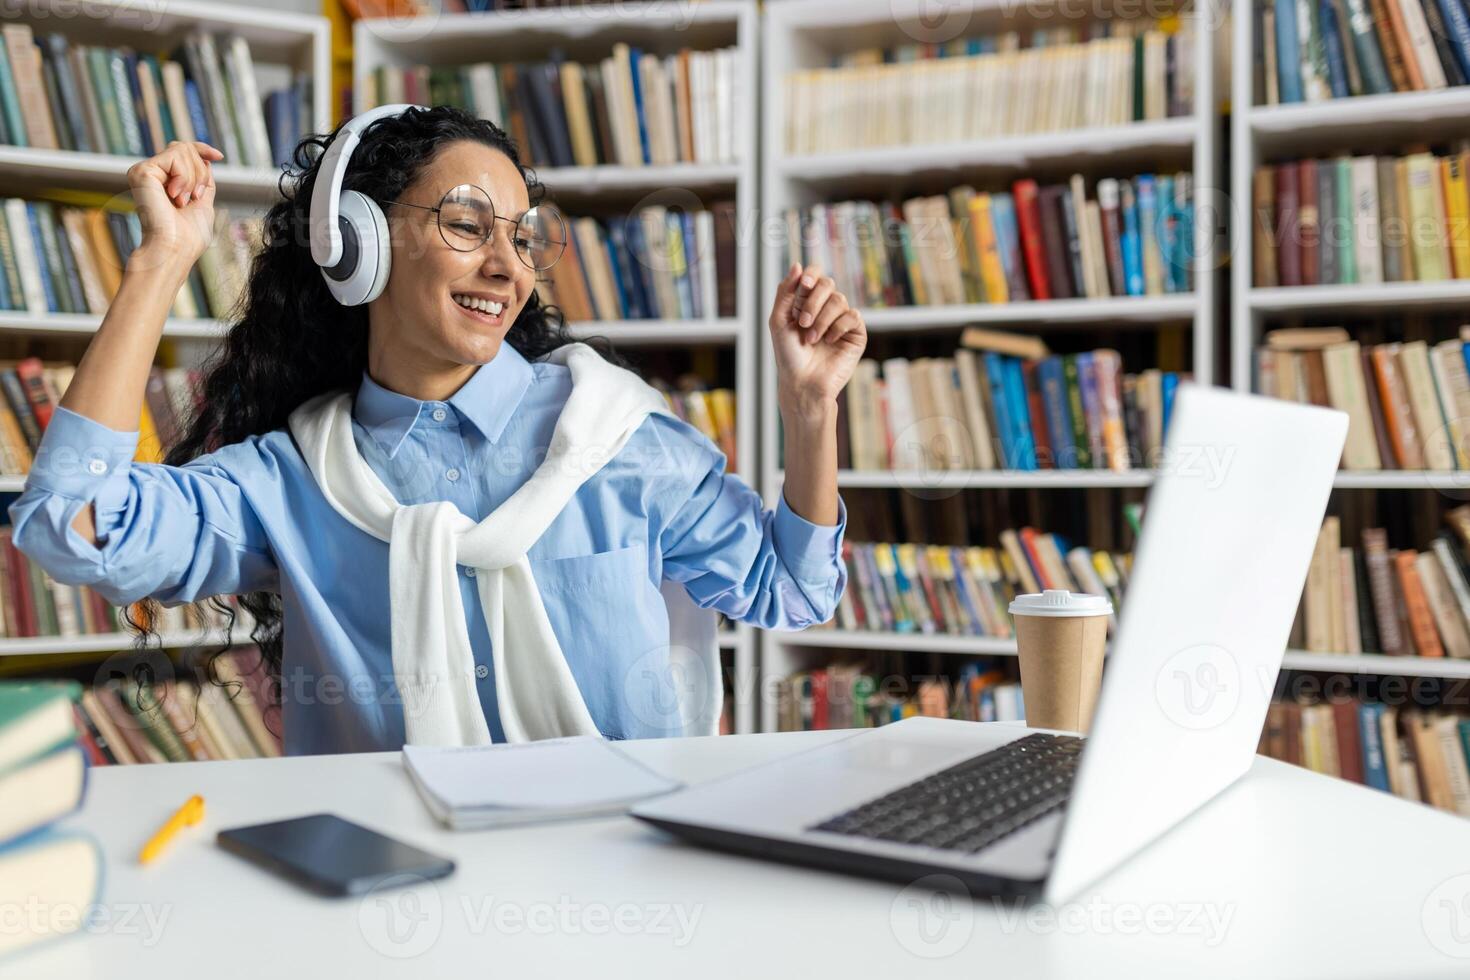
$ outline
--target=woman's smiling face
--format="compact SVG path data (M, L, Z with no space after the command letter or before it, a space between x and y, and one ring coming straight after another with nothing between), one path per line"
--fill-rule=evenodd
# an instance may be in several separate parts
M454 364L477 365L491 361L534 289L535 275L513 249L514 221L530 207L526 183L513 161L500 151L473 140L458 140L440 149L399 197L399 201L420 207L385 207L393 249L390 273L384 292L368 306L374 360L408 361L422 370L441 370ZM447 190L466 184L476 185L489 195L496 217L491 238L470 252L451 247L439 233L437 214L422 208L438 207Z

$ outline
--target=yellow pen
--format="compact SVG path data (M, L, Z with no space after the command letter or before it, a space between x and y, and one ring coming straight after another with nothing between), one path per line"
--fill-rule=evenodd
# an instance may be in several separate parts
M157 857L182 827L196 825L204 818L204 799L198 795L193 795L174 813L164 825L144 846L139 855L139 863L148 863Z

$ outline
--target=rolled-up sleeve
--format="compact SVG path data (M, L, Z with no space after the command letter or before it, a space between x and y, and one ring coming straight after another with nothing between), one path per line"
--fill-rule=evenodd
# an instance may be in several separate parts
M659 435L674 477L659 481L670 489L664 510L668 516L660 535L665 577L683 583L698 606L716 608L731 617L766 629L797 630L831 619L846 583L846 568L840 553L847 520L846 503L838 496L838 523L830 526L811 523L791 509L783 493L774 509L766 509L760 495L738 476L725 472L726 456L696 428L679 420L657 415Z
M90 586L112 602L122 605L150 596L172 606L218 594L234 594L276 587L277 572L265 531L238 482L212 453L180 466L133 462L139 432L123 432L59 406L47 426L22 494L9 506L14 545L61 583ZM89 503L94 506L97 546L86 540L71 525L78 512Z

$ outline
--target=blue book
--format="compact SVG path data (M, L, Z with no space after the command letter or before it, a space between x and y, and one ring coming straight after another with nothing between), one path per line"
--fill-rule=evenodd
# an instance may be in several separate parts
M1175 255L1172 263L1178 292L1189 292L1192 287L1192 269L1194 258L1194 217L1192 197L1193 186L1190 182L1183 201L1176 200L1173 205L1176 214ZM1176 197L1180 192L1176 182Z
M987 351L983 356L995 416L996 436L1000 441L1002 469L1020 469L1016 459L1016 449L1009 400L1006 393L1006 374L1003 355Z
M1030 294L1022 257L1018 226L1013 197L1008 193L996 193L991 196L991 220L1008 288L1009 300L1013 302L1029 300Z
M626 219L625 224L630 260L629 265L633 273L633 279L639 290L640 302L648 318L657 318L677 315L676 311L665 311L660 308L653 275L654 263L647 240L644 236L640 214L634 213Z
M964 550L958 547L949 547L948 552L949 559L954 571L954 586L958 598L972 624L971 635L984 635L983 621L978 612L978 599L971 595L968 582L964 573Z
M196 140L208 143L222 149L215 141L214 136L210 131L200 94L197 85L192 78L186 77L184 81L185 99L191 124ZM228 161L223 162L231 163L235 161Z
M295 93L288 89L279 89L268 94L265 101L265 112L273 162L278 167L289 166L296 141L295 116Z
M703 295L702 285L699 273L699 254L694 215L687 210L679 212L681 221L687 276L689 280L692 299L689 316L711 318L715 315L715 298Z
M1300 70L1302 51L1298 35L1297 0L1275 0L1279 96L1282 103L1295 103L1303 101Z
M1123 230L1121 238L1121 246L1124 268L1126 294L1130 296L1141 296L1145 293L1138 211L1136 197L1130 181L1120 181L1123 221Z
M1358 705L1358 724L1363 762L1365 784L1373 788L1386 792L1391 792L1383 749L1380 722L1385 709L1382 704L1367 703Z
M1097 382L1094 356L1090 351L1075 355L1078 383L1083 409L1083 420L1090 439L1089 456L1095 468L1106 468L1107 464L1104 452L1091 452L1094 447L1101 449L1100 423L1102 412Z
M630 72L636 112L643 163L651 163L650 144L644 104L642 97L639 62L641 54L638 48L630 48L629 55Z
M1470 78L1470 17L1459 0L1438 0L1439 6L1452 41L1457 61L1466 76Z
M1148 258L1151 254L1162 263L1164 255L1160 248L1160 243L1158 234L1160 214L1156 178L1150 174L1143 174L1135 178L1137 200L1139 236L1140 240L1139 251L1141 260L1141 269L1146 270ZM1145 289L1148 282L1144 274Z
M1352 94L1348 82L1341 34L1335 10L1330 0L1319 0L1319 19L1328 69L1328 80L1334 98L1348 97Z
M1038 368L1038 377L1041 388L1046 415L1047 428L1053 456L1053 465L1058 469L1078 469L1078 457L1072 434L1072 423L1069 410L1062 358L1055 355L1042 360Z
M35 203L27 201L26 208L32 239L36 253L36 264L39 270L47 305L48 312L62 312L51 276L51 270L45 253L44 240L41 232L40 221Z
M641 315L633 274L628 268L625 260L628 255L626 238L623 232L622 218L608 218L604 223L607 232L605 245L609 258L614 282L617 288L623 319L639 319Z
M1175 287L1175 271L1173 262L1177 245L1177 214L1173 203L1174 193L1174 177L1165 175L1157 178L1157 235L1161 266L1163 271L1163 289L1166 294L1178 291Z
M1166 438L1171 417L1174 398L1180 378L1176 372L1164 372L1161 376L1161 389L1163 405L1162 412L1162 435Z
M9 138L13 146L24 147L28 145L26 132L20 106L18 90L11 70L5 45L0 44L0 112L4 115Z
M1016 468L1029 471L1038 469L1035 451L1035 445L1022 366L1019 358L1006 357L1004 361L1005 367L1005 385L1006 395L1011 407L1010 412L1014 434L1014 443L1016 450Z

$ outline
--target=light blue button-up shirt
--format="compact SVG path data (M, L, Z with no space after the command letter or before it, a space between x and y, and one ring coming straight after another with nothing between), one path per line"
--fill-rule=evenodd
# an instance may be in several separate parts
M285 610L282 685L283 736L287 754L399 749L404 741L404 721L391 666L387 544L352 526L327 502L285 428L248 438L177 467L131 462L139 433L119 431L59 407L45 433L23 493L10 507L15 545L63 583L89 585L118 605L151 596L171 606L218 594L278 590ZM699 605L767 629L799 629L831 618L847 577L840 551L848 513L839 496L839 523L819 526L792 512L783 496L772 511L742 479L725 472L726 456L695 427L669 415L648 415L622 449L584 484L527 553L548 617L593 719L608 738L670 735L657 687L669 641L667 611L657 586L665 578L682 583ZM541 462L572 383L565 365L528 362L509 342L446 401L422 401L387 390L363 374L353 407L355 441L366 460L402 505L450 500L467 516L481 521L513 493ZM480 698L492 735L501 742L490 642L471 569L461 566L459 581L477 668ZM86 501L94 502L99 548L84 539L69 525Z

